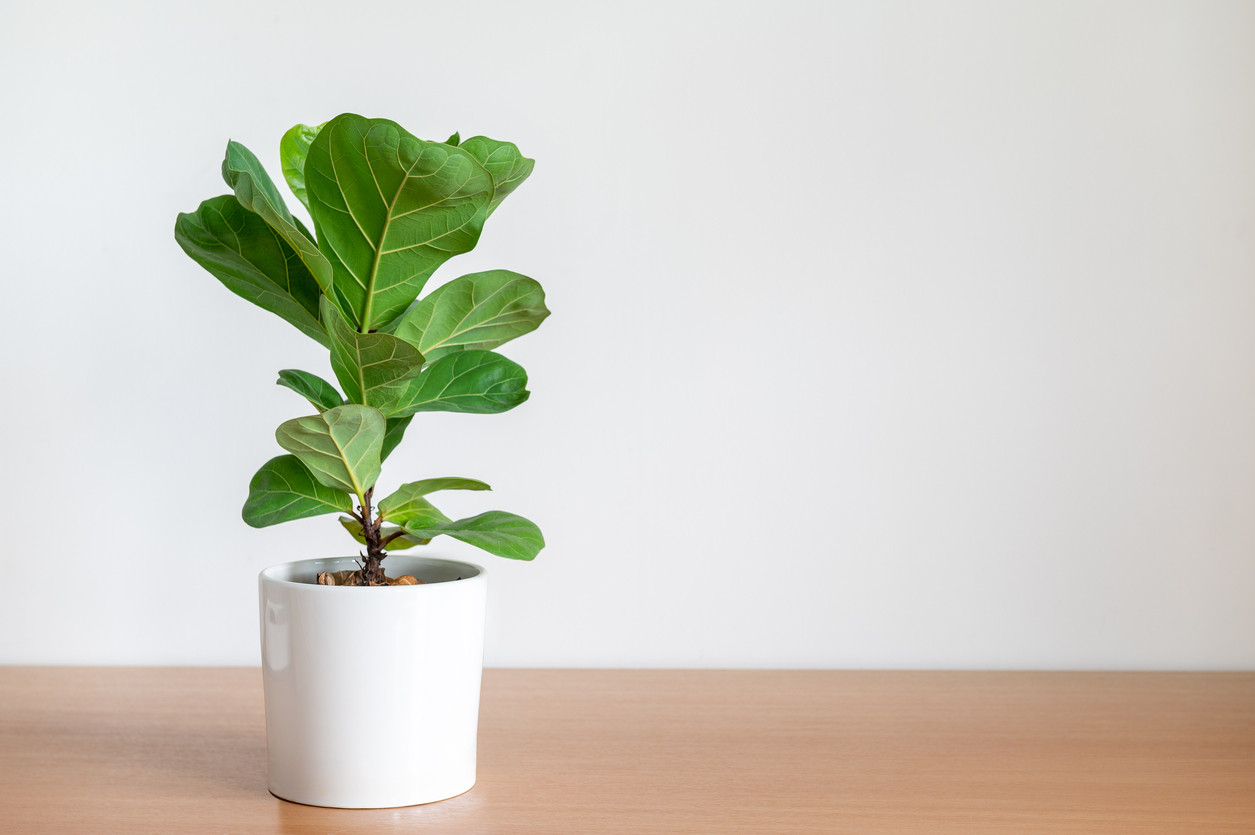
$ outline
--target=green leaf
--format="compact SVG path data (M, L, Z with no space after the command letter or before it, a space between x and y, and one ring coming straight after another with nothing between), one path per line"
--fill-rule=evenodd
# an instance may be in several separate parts
M408 426L412 420L414 416L388 417L386 421L386 428L381 453L381 461L386 460L391 453L401 441Z
M324 485L351 493L360 499L378 477L380 470L380 452L385 429L385 419L378 410L363 405L344 405L317 415L290 420L280 425L276 431L276 438L280 446L297 456L310 469L317 480Z
M233 190L241 205L257 214L281 236L293 248L324 291L329 291L332 284L333 270L331 264L318 248L307 232L292 216L275 185L255 155L240 143L229 141L222 167L223 178Z
M297 519L335 512L352 512L352 499L348 493L322 485L295 455L283 455L272 459L263 466L252 479L249 486L249 496L242 510L242 517L248 525L259 528Z
M544 291L535 280L507 270L495 270L461 276L431 292L400 319L395 335L418 348L429 363L449 353L468 350L489 350L537 328L550 312L545 306Z
M308 372L292 369L278 371L279 377L276 384L289 388L305 398L320 412L343 405L346 401L331 384L319 377Z
M382 539L397 533L403 534L392 541L386 546L386 551L403 550L416 546L429 544L430 539L418 539L404 533L398 526L381 526L380 533ZM366 544L362 526L360 522L350 517L340 516L339 520L343 527L361 544Z
M380 515L388 521L402 525L415 524L421 527L444 525L449 522L449 518L436 508L425 498L418 496L412 496L403 501L393 503L386 512L381 504L379 508Z
M281 317L324 346L331 344L319 319L319 301L321 293L318 283L295 252L276 231L258 215L244 208L233 195L224 195L204 201L194 213L180 213L176 221L175 238L186 253L236 294Z
M532 560L545 546L544 538L539 528L532 522L520 516L502 511L491 511L477 516L440 525L425 525L420 521L402 526L407 532L416 537L429 539L442 534L451 536L495 555L519 560Z
M489 351L463 351L445 356L426 367L418 376L406 381L406 388L396 402L392 415L410 415L424 411L442 411L489 414L507 411L526 401L531 394L526 389L527 375L521 366L502 356Z
M294 126L285 133L280 142L280 156L283 175L290 189L300 202L308 209L309 203L306 191L304 169L309 147L324 123L317 126L298 124Z
M488 215L492 214L503 200L519 186L533 172L534 160L523 157L518 148L513 143L501 142L481 136L476 136L464 141L459 146L477 159L491 175L494 183L494 195L489 207Z
M405 484L378 503L380 516L391 521L407 523L433 507L420 497L443 490L491 490L490 486L482 481L455 477L446 477L422 480Z
M356 330L367 333L394 319L407 309L434 270L451 256L470 251L476 244L496 192L491 174L463 148L418 139L393 122L344 113L326 124L311 143L304 171L310 210L317 228L323 252L333 264L335 288Z
M408 379L417 376L424 365L424 358L418 350L408 343L392 335L383 333L365 334L359 333L350 326L334 303L324 297L322 304L323 324L332 338L331 353L331 365L350 402L371 406L380 410L387 416L394 412L397 400L406 390Z
M456 132L448 138L444 143L453 146L458 146L460 142L460 134Z

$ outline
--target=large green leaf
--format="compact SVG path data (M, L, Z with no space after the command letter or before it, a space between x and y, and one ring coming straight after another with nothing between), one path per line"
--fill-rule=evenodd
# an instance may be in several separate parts
M385 418L378 410L363 405L344 405L317 415L290 420L280 425L276 431L276 439L281 446L301 459L320 483L362 497L367 489L373 485L380 472L380 452L385 429Z
M280 156L283 175L290 189L300 202L308 209L309 204L305 182L304 169L309 147L323 125L313 126L298 124L287 131L280 141Z
M305 398L320 412L343 405L346 401L330 383L311 373L294 369L285 369L278 372L277 384L289 388Z
M332 338L331 353L331 365L350 402L371 406L390 416L394 412L398 398L406 391L408 379L418 374L423 367L424 359L418 350L405 341L386 333L363 334L356 331L346 321L336 305L324 296L322 303L323 324Z
M502 511L491 511L474 517L438 525L428 525L419 520L402 526L407 532L416 537L429 539L442 534L451 536L495 555L514 559L531 560L546 546L541 531L534 523L520 516Z
M447 477L422 480L405 484L378 503L380 516L394 522L407 523L434 508L422 497L434 492L445 490L471 490L476 491L491 490L490 486L482 481L455 477Z
M428 366L417 377L406 380L406 388L395 404L393 415L409 415L424 411L442 411L489 414L507 411L526 401L531 394L526 389L527 375L521 366L502 356L489 351L464 351L445 356Z
M296 252L324 291L329 291L332 283L333 272L331 264L305 230L290 213L277 188L255 155L239 142L229 141L222 167L223 178L233 190L241 205L257 214L269 225L277 231Z
M476 136L461 142L459 146L477 159L492 176L494 184L494 196L489 206L488 215L492 214L503 200L519 186L533 172L534 160L523 157L516 146L512 143L496 141L482 136Z
M242 510L243 520L251 526L259 528L297 519L335 512L352 512L352 499L348 493L321 484L295 455L283 455L270 460L254 476L249 485L249 496Z
M318 231L321 248L333 264L335 289L356 329L366 333L390 322L407 309L433 271L448 258L471 250L476 244L496 192L492 175L471 153L457 146L420 140L391 121L344 114L328 122L316 135L307 154L304 171L309 207Z
M431 292L400 319L395 335L418 348L429 363L449 353L468 350L488 350L535 329L550 313L545 304L543 288L534 279L506 270L495 270L461 276Z
M386 460L391 453L401 441L408 426L412 420L413 416L388 417L386 421L386 428L381 451L381 461Z
M324 346L330 346L330 341L319 319L320 288L316 280L295 252L278 233L257 214L244 208L233 195L224 195L204 201L195 212L178 214L174 237L186 253L223 283L231 291L286 320Z
M388 543L386 547L388 551L408 549L415 546L428 544L431 539L419 539L406 534L398 526L381 526L380 533L381 540L397 533L403 534ZM342 526L361 544L366 544L362 524L351 517L340 516L339 520Z

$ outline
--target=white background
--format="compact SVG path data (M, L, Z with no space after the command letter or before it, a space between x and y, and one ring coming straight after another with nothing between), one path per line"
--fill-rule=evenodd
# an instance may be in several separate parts
M395 119L424 138L481 134L514 142L537 161L535 174L493 217L477 250L444 266L430 286L474 269L510 268L543 281L554 314L540 330L502 349L531 372L532 401L504 416L421 415L386 468L380 491L417 478L458 474L490 481L494 494L449 494L442 507L457 516L504 508L537 520L550 545L533 564L510 563L453 543L440 550L487 563L493 582L487 663L507 666L1255 668L1255 5L1243 2L471 3L5 3L0 9L0 227L4 241L0 517L0 663L257 664L256 572L273 563L354 550L332 516L254 531L238 518L250 476L276 453L274 426L310 409L273 380L281 367L331 375L322 349L281 320L234 296L180 252L171 235L176 214L227 190L217 172L228 137L246 143L279 178L278 139L289 126L350 111Z

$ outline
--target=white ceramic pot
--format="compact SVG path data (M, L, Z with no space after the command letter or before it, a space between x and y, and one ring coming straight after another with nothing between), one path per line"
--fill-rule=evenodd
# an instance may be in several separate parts
M487 584L485 569L471 563L390 554L383 563L390 577L410 574L427 583L422 585L378 587L317 586L317 573L357 568L353 558L305 560L268 568L259 576L262 658L268 743L269 789L276 797L308 805L349 808L382 808L427 803L459 795L474 785Z

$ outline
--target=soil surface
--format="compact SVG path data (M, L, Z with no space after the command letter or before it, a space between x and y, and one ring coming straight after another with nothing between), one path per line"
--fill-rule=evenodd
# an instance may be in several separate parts
M385 586L425 584L425 582L410 575L402 575L396 579L384 577L385 582L371 584L364 581L362 570L346 570L335 572L320 572L317 577L317 584L324 585L351 586L373 585Z

